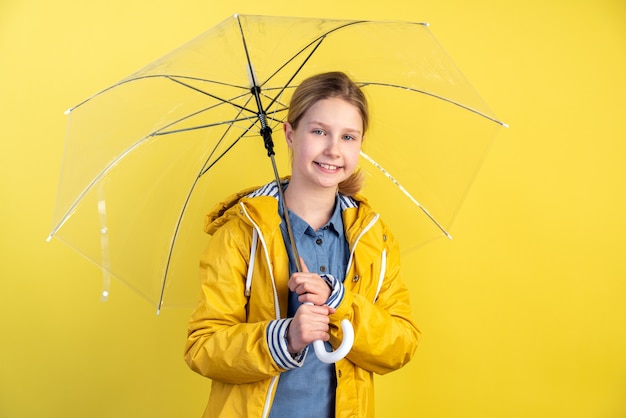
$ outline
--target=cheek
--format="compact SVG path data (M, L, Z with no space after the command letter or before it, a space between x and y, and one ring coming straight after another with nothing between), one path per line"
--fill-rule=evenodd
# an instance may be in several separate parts
M308 158L309 153L308 152L306 148L307 147L298 146L294 146L291 151L292 161L294 163L300 166L303 166Z
M360 155L360 146L350 148L347 153L345 155L346 160L351 166L355 167L358 163L358 162Z
M312 141L299 141L298 143L294 144L293 151L295 158L302 160L303 159L311 159L315 157L321 151L315 148L315 143Z

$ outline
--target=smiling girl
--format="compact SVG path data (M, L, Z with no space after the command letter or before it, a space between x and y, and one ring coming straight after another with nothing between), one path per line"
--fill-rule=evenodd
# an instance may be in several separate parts
M404 366L412 357L417 346L419 332L412 320L408 291L401 278L399 248L393 236L379 216L359 193L364 178L357 168L360 151L368 125L369 115L366 99L359 87L344 73L334 72L317 75L303 81L293 94L284 128L285 137L292 154L292 174L279 185L273 182L260 188L238 193L219 205L208 216L205 231L213 237L201 259L202 286L199 303L189 322L185 359L193 370L213 380L205 417L371 417L374 413L373 373L384 374ZM333 364L320 363L310 345L314 340L323 340L329 349L341 343L342 336L338 323L347 318L353 324L355 336L353 347L346 357ZM284 216L289 217L302 270L298 269L286 227ZM287 214L283 213L278 186L283 188Z

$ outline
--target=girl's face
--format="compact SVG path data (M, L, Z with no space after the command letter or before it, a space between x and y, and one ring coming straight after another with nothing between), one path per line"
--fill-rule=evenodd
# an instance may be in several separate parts
M307 187L316 187L331 188L336 191L340 182L348 178L356 169L363 137L363 122L359 111L355 106L340 98L332 98L318 101L301 117L296 130L287 122L283 125L287 143L293 153L292 178L292 183Z

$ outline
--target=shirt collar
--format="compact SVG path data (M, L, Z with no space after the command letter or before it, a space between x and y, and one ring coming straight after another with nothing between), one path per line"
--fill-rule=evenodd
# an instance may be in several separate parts
M344 238L343 221L341 213L341 206L339 203L339 195L337 195L335 199L334 209L327 224L321 228L326 228L334 233L340 238ZM297 242L306 232L313 236L317 233L303 220L299 216L289 210L290 221L294 238ZM286 227L283 216L283 206L281 202L279 202L279 214L283 220L281 223L281 228L286 229Z

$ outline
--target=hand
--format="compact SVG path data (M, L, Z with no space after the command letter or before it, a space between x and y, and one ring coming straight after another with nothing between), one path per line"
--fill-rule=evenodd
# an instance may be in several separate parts
M299 295L298 300L302 303L311 303L318 306L324 305L330 296L331 294L331 289L325 280L321 278L318 274L309 272L309 271L304 261L300 256L300 260L303 271L294 273L290 278L288 282L289 289Z
M318 306L307 304L303 304L298 309L290 325L287 333L288 351L293 354L298 353L304 349L309 344L316 340L329 341L329 315L335 313L335 309L327 306Z

